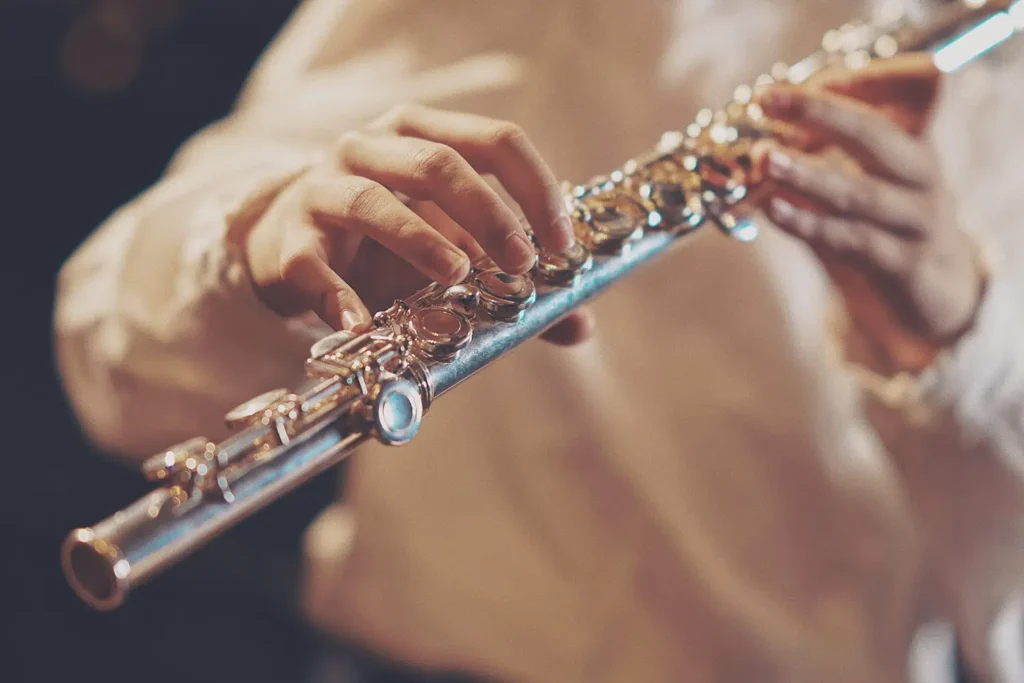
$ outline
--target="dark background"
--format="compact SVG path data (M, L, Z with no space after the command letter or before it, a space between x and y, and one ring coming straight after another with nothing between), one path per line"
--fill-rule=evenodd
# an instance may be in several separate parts
M3 219L3 278L6 374L6 461L22 476L0 496L5 514L10 507L27 522L49 523L50 498L77 493L55 488L54 456L76 462L83 446L66 411L51 359L51 320L56 272L65 259L111 212L157 180L173 152L191 133L227 113L250 67L295 6L295 0L0 0L0 162L3 168L0 202Z
M0 210L3 220L4 431L0 513L0 679L7 681L61 681L73 675L106 681L296 680L311 660L305 656L315 639L293 620L289 605L301 528L325 501L329 488L292 497L167 578L136 594L122 612L99 615L79 605L60 577L59 543L70 528L98 521L145 490L137 475L99 457L83 441L65 405L52 361L51 321L55 276L62 262L111 212L157 180L176 147L194 131L227 113L250 67L293 9L295 0L0 0Z

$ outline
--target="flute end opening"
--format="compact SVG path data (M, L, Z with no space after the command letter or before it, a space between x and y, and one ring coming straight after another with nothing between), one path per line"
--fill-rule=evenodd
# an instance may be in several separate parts
M78 597L94 609L102 611L110 611L118 607L123 603L129 588L130 564L122 557L118 548L106 541L97 537L93 530L88 528L74 530L63 544L62 561L65 575L70 585Z

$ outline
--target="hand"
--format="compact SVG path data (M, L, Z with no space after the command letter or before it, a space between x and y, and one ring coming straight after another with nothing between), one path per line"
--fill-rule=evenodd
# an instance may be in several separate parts
M557 180L521 129L511 123L410 105L397 109L361 131L343 134L326 160L297 178L275 200L244 237L244 255L257 294L273 311L286 316L312 311L333 328L360 331L369 327L372 319L366 304L377 311L432 281L445 285L457 284L468 275L471 263L486 255L508 273L527 273L537 257L521 218L481 174L492 173L522 209L543 248L561 252L573 243L572 227ZM592 324L586 312L575 312L547 332L545 338L560 344L573 344L588 336ZM407 203L397 198L395 190L411 198Z
M937 156L923 136L938 93L939 75L929 56L921 54L881 61L857 71L833 70L804 86L776 85L757 95L766 116L803 131L809 143L800 148L771 143L758 151L759 166L774 185L766 200L769 216L781 228L807 243L820 257L844 299L852 319L895 370L919 371L930 364L941 348L961 335L971 325L983 291L983 271L968 236L959 229L949 195L941 178Z

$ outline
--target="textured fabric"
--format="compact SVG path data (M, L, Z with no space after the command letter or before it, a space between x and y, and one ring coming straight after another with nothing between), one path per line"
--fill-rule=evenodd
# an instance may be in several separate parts
M868 402L826 352L826 279L805 250L771 230L754 246L735 244L710 231L616 287L596 303L597 338L572 351L529 343L436 403L415 443L396 451L367 446L353 462L347 502L324 516L308 535L306 610L316 625L408 662L514 681L902 681L924 623L947 620L960 630L971 665L998 681L1000 668L990 627L1017 587L1024 536L1021 413L1022 221L1014 201L1024 99L1015 83L1022 62L1011 50L948 81L936 129L945 167L965 216L1005 257L976 330L934 374L929 395L936 419L921 424L895 408ZM562 177L581 180L614 167L775 61L808 53L823 32L866 9L857 2L740 0L434 0L328 0L306 2L258 66L236 112L185 144L165 180L114 215L62 269L56 319L59 356L66 386L85 428L98 443L132 461L196 432L219 437L223 410L256 393L296 381L309 342L326 331L311 319L278 320L254 298L238 262L233 239L274 193L339 135L396 104L411 100L515 120L525 128Z

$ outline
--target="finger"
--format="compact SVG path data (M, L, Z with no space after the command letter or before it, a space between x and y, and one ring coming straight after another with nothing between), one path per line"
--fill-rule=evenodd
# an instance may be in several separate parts
M486 253L477 241L469 232L459 225L434 202L421 200L411 200L406 204L416 213L460 250L468 256L471 262L475 263L486 257Z
M885 102L910 102L917 106L928 108L937 100L942 74L935 64L933 56L926 52L914 52L897 55L891 58L874 61L861 69L826 69L811 81L813 85L839 94L874 103Z
M773 140L786 146L808 151L816 148L821 145L824 141L814 135L813 132L795 125L774 119L766 118L763 122L763 129L771 135L764 140Z
M282 279L299 295L299 306L301 310L311 310L333 329L360 332L368 328L372 320L368 310L354 291L328 264L328 248L323 234L311 228L302 232L284 247L281 268Z
M375 241L404 260L427 277L441 284L454 284L465 278L469 271L470 265L468 257L383 186L366 178L355 176L344 176L326 172L310 174L305 180L304 197L306 208L313 220L327 231L338 228L357 232Z
M347 170L415 198L433 201L458 224L466 228L500 267L510 273L525 273L532 267L536 259L536 251L524 228L512 210L469 163L451 147L434 142L407 137L375 136L354 133L345 136L339 146L340 161Z
M780 194L773 197L768 204L768 215L777 226L808 244L813 249L826 251L844 257L853 256L868 262L883 272L899 273L907 262L908 252L906 242L889 233L876 229L869 224L828 214L811 209L798 207L791 199Z
M803 195L829 210L844 216L873 222L900 234L920 236L927 228L927 208L921 194L865 174L857 169L847 167L818 156L805 154L792 149L777 147L767 152L765 174L771 179Z
M574 240L572 224L565 206L565 201L557 178L523 130L514 124L471 114L446 112L418 106L400 108L387 117L383 125L399 135L425 139L450 146L462 155L478 172L494 174L521 207L542 246L560 252L569 248Z
M541 339L559 346L571 346L583 342L592 335L595 325L593 314L587 309L577 309L561 319L545 332L540 335Z
M930 53L916 52L898 55L889 59L877 60L860 69L836 69L823 72L820 79L815 79L815 86L868 103L912 135L922 135L938 101L942 76Z
M766 114L792 123L809 126L820 134L836 139L868 169L880 175L912 186L925 187L935 180L935 163L921 143L878 111L859 101L829 92L788 85L778 85L759 93L759 101Z

